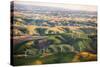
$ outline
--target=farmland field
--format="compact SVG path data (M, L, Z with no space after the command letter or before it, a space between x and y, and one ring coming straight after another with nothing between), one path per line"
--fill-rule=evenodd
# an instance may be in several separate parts
M11 19L14 21L10 23L12 28L11 31L11 36L13 43L13 51L12 55L13 61L13 65L17 65L15 66L22 65L30 65L47 64L64 63L81 62L92 61L96 61L97 59L97 11L96 6L78 5L72 5L66 4L66 6L65 8L63 4L56 4L56 6L54 6L54 3L48 3L48 5L45 3L44 3L32 2L34 3L17 1L13 2L11 2ZM83 7L84 7L84 9L78 8L78 6ZM91 10L87 9L90 8L91 8ZM72 6L74 7L69 7ZM60 6L57 6L58 5Z

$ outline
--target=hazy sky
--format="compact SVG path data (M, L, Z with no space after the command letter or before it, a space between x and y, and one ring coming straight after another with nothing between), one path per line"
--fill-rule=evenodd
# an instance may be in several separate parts
M58 3L50 3L42 2L38 2L24 1L15 1L15 3L24 4L34 5L45 6L58 7L68 9L77 10L90 11L97 11L97 7L93 5L82 5L72 4Z

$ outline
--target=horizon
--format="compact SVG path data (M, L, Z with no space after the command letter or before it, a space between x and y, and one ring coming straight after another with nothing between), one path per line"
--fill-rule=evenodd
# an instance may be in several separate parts
M58 7L56 8L60 7L59 8L67 9L74 10L87 11L94 12L95 11L96 13L97 9L97 6L93 5L84 5L76 4L72 4L58 3L51 3L45 2L41 2L27 1L14 1L14 3L18 4L31 5L41 6L54 7Z

